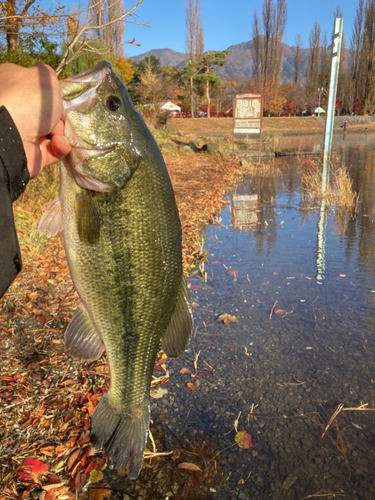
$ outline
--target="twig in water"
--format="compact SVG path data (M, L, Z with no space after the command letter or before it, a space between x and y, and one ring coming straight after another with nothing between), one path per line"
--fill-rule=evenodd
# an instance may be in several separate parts
M302 500L306 500L312 498L322 497L326 497L333 496L331 497L341 496L345 496L344 494L338 493L328 493L326 494L315 494L306 496L301 499Z
M211 369L213 371L214 371L213 367L208 364L207 362L203 361L205 365Z
M210 463L213 460L224 451L238 444L235 441L234 443L223 449L216 454L206 463Z
M317 296L315 300L311 303L311 306L318 300L319 296Z
M271 319L273 312L274 309L278 301L276 300L272 308L269 316L269 320Z
M321 434L322 439L326 433L333 422L337 416L341 411L375 411L375 408L367 408L365 407L369 404L368 403L364 404L363 404L358 407L354 408L344 408L344 404L340 404L332 416L327 425L322 435Z
M194 374L191 375L191 377L195 378L197 375L197 362L201 351L199 351L196 355L195 353L194 368Z
M155 454L157 453L157 449L156 446L155 441L152 434L151 429L149 429L149 436L152 443L153 449L153 453Z
M236 434L238 431L238 429L239 419L242 412L240 411L238 415L237 419L235 419L234 423L234 427Z

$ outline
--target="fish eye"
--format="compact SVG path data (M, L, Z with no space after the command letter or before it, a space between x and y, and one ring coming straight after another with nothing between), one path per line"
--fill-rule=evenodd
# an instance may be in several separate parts
M116 96L109 96L106 102L106 106L109 111L114 112L118 110L120 108L121 104L121 100Z

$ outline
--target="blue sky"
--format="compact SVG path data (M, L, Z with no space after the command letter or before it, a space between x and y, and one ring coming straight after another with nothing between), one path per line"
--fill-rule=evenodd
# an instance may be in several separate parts
M126 45L125 49L127 56L135 56L152 49L167 48L180 52L185 52L185 0L145 0L138 11L140 22L152 21L152 29L127 24L125 39L135 38L143 46L137 47ZM263 0L200 0L202 10L205 35L205 50L222 50L232 45L250 40L252 36L252 27L254 7L260 15ZM348 46L350 41L358 0L287 0L288 10L288 20L283 41L289 45L294 45L296 35L300 32L304 48L308 48L308 39L310 31L315 21L320 22L322 33L327 32L327 38L330 43L333 27L333 13L339 5L344 15L344 30Z
M130 24L126 24L125 40L135 38L137 42L141 43L141 47L125 45L126 56L135 56L153 49L169 48L178 52L185 52L185 0L145 0L138 11L138 22L146 23L151 21L150 28ZM205 36L205 50L223 50L232 45L247 41L252 38L252 27L254 7L260 15L263 0L200 0L202 11ZM322 33L327 32L327 38L330 44L333 27L333 13L339 5L344 15L344 30L348 47L351 36L358 0L287 0L288 10L288 20L283 41L289 45L294 45L297 33L301 35L304 49L308 47L308 39L310 31L315 21L320 22ZM63 1L62 5L68 6L76 2L69 0ZM125 8L130 8L130 0L125 0Z

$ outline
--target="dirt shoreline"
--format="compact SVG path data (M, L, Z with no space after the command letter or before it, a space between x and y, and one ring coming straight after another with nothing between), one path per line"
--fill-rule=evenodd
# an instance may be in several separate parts
M197 119L187 118L174 118L168 120L168 130L173 133L177 133L183 135L228 135L232 134L233 121L232 118L201 118ZM324 119L319 119L312 117L264 117L263 122L264 132L273 133L278 133L284 135L295 135L318 134L324 132ZM342 133L341 122L348 118L348 132L358 132L375 131L375 123L371 117L348 117L342 116L335 119L334 133Z

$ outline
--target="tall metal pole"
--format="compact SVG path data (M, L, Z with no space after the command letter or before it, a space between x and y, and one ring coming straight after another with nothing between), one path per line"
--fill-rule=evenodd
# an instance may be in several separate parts
M332 138L334 118L336 97L341 48L343 25L343 18L336 18L334 22L333 43L331 57L331 66L328 93L328 99L326 113L326 119L324 135L323 167L322 184L323 191L327 190L329 178L329 163L332 145Z

